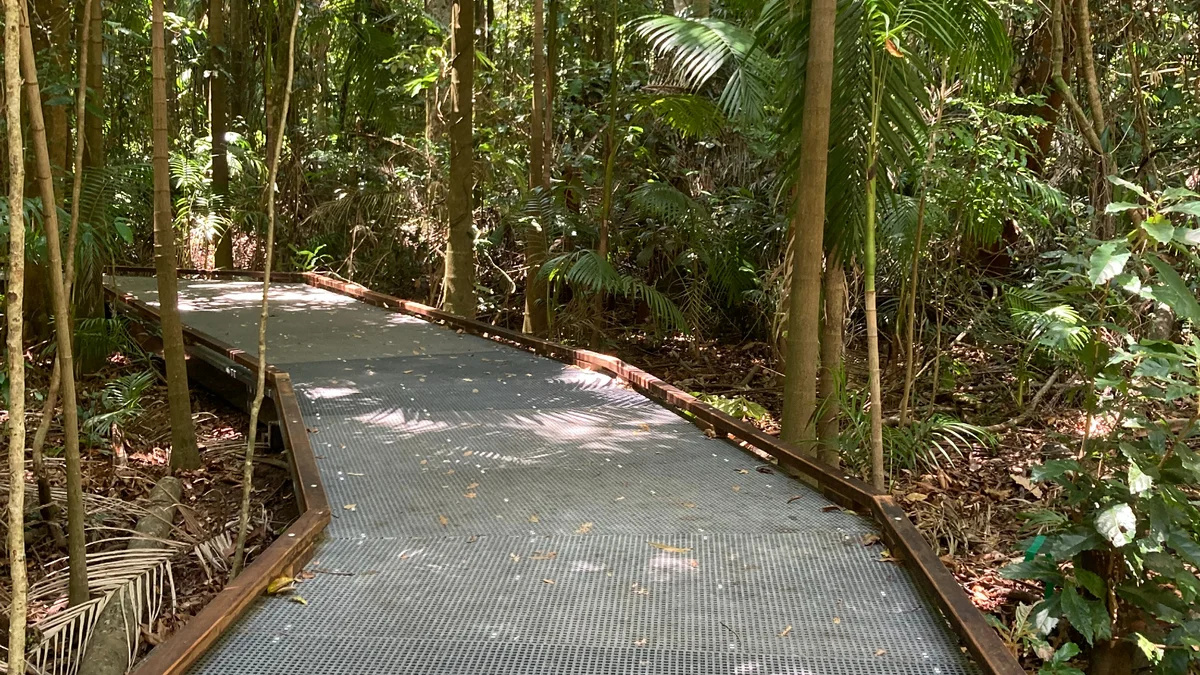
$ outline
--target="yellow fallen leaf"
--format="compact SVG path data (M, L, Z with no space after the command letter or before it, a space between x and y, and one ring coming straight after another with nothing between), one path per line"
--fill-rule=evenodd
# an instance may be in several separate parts
M836 625L840 625L841 621L840 617L834 617L832 622Z
M875 652L875 656L882 656L886 654L887 650L882 648L878 648Z
M593 526L593 522L585 522L574 532L577 534L587 534L592 530Z
M749 472L748 470L744 469L737 469L737 473L742 474L748 474Z
M922 502L928 499L928 495L924 493L915 492L905 495L906 499L911 502Z
M303 605L307 605L308 601L301 596L297 595L292 595L290 598L291 601Z
M789 625L779 633L779 637L785 637L789 635L793 628L793 625Z
M538 514L534 514L529 517L529 522L532 523L539 523L540 521Z
M463 452L463 457L468 457L474 454L474 452L470 450Z
M473 499L477 496L475 492L469 492L464 494L464 497L469 499Z
M468 485L466 489L469 490L473 490L478 487L479 487L480 483L474 482L469 485Z
M273 595L292 590L294 587L295 579L289 576L284 575L276 578L270 581L267 588L267 593Z
M513 563L518 563L520 560L520 556L514 553L510 553L510 559L511 559Z
M649 424L645 423L639 423L638 426L639 429L644 432L649 432L651 429Z
M546 584L553 585L556 583L555 580L546 578L546 579L541 580Z
M426 465L428 462L428 460L426 459L422 459L420 463L422 465Z
M529 559L534 560L551 560L556 558L558 552L552 551L543 552L541 551L535 551L535 554Z
M734 492L740 492L741 490L741 486L739 485L735 485L731 487Z
M447 527L449 523L449 519L443 515L439 515L438 518L439 522L443 527Z
M351 503L353 504L347 504L343 506L344 510L351 511L356 511L356 504Z
M666 544L655 542L646 542L651 546L670 553L688 553L693 549L671 546Z

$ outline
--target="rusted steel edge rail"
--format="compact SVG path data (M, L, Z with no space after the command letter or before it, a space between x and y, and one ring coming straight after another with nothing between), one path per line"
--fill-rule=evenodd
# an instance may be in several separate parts
M300 515L280 536L258 555L190 620L136 664L131 675L181 675L242 615L273 579L283 574L293 574L311 559L314 546L331 519L329 504L319 474L315 458L289 375L268 365L266 378L278 416L284 444L289 451L288 456ZM184 326L185 343L206 347L256 374L258 367L257 359L249 356L245 352L204 333ZM158 310L129 295L122 295L106 287L109 303L118 311L140 322L157 324L159 320ZM200 353L190 353L191 358L204 358Z
M982 670L988 675L1024 675L1025 671L904 512L892 497L832 466L802 455L797 448L743 421L730 416L654 376L615 357L560 344L373 291L362 286L314 273L272 273L272 281L306 284L360 300L365 303L415 316L489 339L513 345L562 362L602 372L623 381L641 393L670 408L683 412L696 424L774 457L780 464L814 480L822 493L839 505L872 515L893 555L907 564L916 581L932 598ZM181 270L179 275L221 279L263 279L262 272ZM117 267L117 274L153 276L153 268Z

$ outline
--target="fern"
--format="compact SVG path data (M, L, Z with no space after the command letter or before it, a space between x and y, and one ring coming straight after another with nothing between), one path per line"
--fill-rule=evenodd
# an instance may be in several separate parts
M643 302L648 306L656 324L668 331L686 333L690 329L686 320L676 304L655 288L629 275L621 273L593 249L583 249L551 259L542 268L541 275L552 281L563 281L573 287L583 289L592 293L603 293Z

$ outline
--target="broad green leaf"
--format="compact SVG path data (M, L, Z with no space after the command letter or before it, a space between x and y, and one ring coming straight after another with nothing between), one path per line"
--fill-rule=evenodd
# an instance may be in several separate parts
M1074 460L1049 460L1039 466L1036 466L1031 469L1031 476L1033 481L1040 482L1049 481L1058 479L1068 472L1082 473L1082 469L1078 462Z
M1175 200L1187 197L1195 197L1200 198L1200 195L1189 189L1182 187L1172 187L1163 191L1161 198L1164 200Z
M1106 214L1111 214L1141 208L1140 204L1125 202L1110 202L1105 209Z
M1098 600L1090 600L1082 596L1074 585L1067 584L1061 594L1061 606L1063 616L1068 619L1073 627L1081 633L1089 644L1094 644L1098 640L1108 639L1111 635L1111 621L1103 602Z
M1073 642L1067 642L1056 651L1052 659L1052 663L1061 664L1069 661L1080 653L1080 648Z
M1169 243L1174 237L1175 233L1175 229L1165 217L1160 216L1156 216L1148 219L1143 222L1142 227L1153 239L1160 243Z
M1175 241L1182 244L1189 245L1200 245L1200 229L1191 229L1180 227L1175 229Z
M1181 213L1193 216L1200 217L1200 201L1193 201L1191 202L1186 202L1166 207L1162 209L1162 213Z
M1151 477L1143 472L1137 464L1131 462L1128 471L1128 483L1130 491L1133 495L1138 495L1150 489L1153 482Z
M1075 577L1077 582L1098 598L1104 598L1106 594L1106 585L1103 579L1098 575L1080 567L1075 568Z
M1119 596L1158 618L1169 621L1177 621L1182 620L1187 609L1187 603L1183 602L1175 593L1150 585L1136 586L1130 582L1121 586L1116 590Z
M1096 286L1105 284L1111 279L1122 272L1130 256L1129 252L1116 242L1107 242L1097 248L1089 260L1088 278Z
M1189 563L1196 566L1200 566L1200 546L1191 534L1181 529L1174 529L1168 533L1165 543L1173 549Z
M1062 579L1062 575L1054 561L1043 557L1022 561L1005 566L1001 571L1001 575L1008 579L1037 580L1052 583L1056 583Z
M1153 291L1154 298L1170 307L1176 314L1190 320L1194 326L1200 327L1200 305L1197 301L1195 296L1172 266L1154 255L1147 255L1146 260L1155 268L1158 277L1163 285L1155 287Z
M1115 185L1127 188L1148 201L1151 201L1150 197L1144 189L1140 186L1117 176L1113 175L1106 178Z
M1130 506L1124 503L1117 503L1103 510L1096 516L1095 525L1097 530L1115 547L1119 548L1124 546L1132 540L1132 535L1136 529L1137 521L1136 516Z

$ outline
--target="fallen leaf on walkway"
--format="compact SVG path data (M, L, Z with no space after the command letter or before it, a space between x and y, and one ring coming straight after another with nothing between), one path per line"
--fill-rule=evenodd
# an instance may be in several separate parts
M685 508L695 508L696 504L692 502L683 502L682 505Z
M440 523L443 527L447 527L449 523L449 519L443 515L438 515L438 519Z
M475 492L469 492L464 494L464 497L469 499L473 499L477 496Z
M843 509L839 505L830 505L822 506L821 511L824 512L842 511ZM792 501L803 498L802 496L796 496L789 499L789 503Z
M427 458L420 461L421 466L422 465L426 465L428 462Z
M357 477L365 476L365 474L363 473L348 472L346 475L353 476L359 476Z
M789 625L779 633L779 637L785 637L789 635L793 628L793 625Z
M541 552L543 551L535 551L534 555L529 558L532 560L551 560L557 558L557 552L553 551Z
M758 466L754 469L759 473L766 474L773 474L774 470L770 467L766 466Z
M687 553L691 551L691 548L686 548L678 547L656 542L646 542L651 546L670 553Z
M309 580L315 578L315 573L305 570L301 570L296 576L296 580Z
M478 487L479 487L480 483L474 482L469 485L468 485L466 489L469 490L473 490Z
M896 558L894 558L888 549L884 549L880 554L879 562L898 562Z
M645 647L648 643L648 638L640 638L633 642L634 646L641 647Z
M514 553L510 553L510 559L511 559L513 563L518 563L520 560L520 556Z
M705 435L706 436L711 439L715 439L717 436L717 432L711 428L707 428L703 430Z
M462 381L467 382L473 382L473 379L469 378L463 378Z
M698 568L699 566L699 562L695 559L689 559L688 562L689 566L693 568Z
M649 424L645 423L639 423L638 426L639 429L644 432L649 432L651 429Z
M468 538L467 543L473 543L477 541L478 537L474 535L473 535Z
M735 485L731 487L734 492L740 492L741 490L741 486L739 485Z
M356 511L356 504L351 503L353 504L347 504L343 506L344 510L351 511Z
M621 501L625 499L625 497L623 496L619 496L615 498L614 501Z
M886 654L887 650L882 648L878 648L875 652L875 656L882 656Z
M593 526L593 522L585 522L574 532L577 534L587 534L592 530Z
M414 372L412 369L403 371L404 374L410 374Z
M541 521L540 520L537 514L534 514L529 517L529 522L532 523L538 523Z
M643 595L649 595L649 589L641 586L638 582L634 582L631 586L631 590L636 594Z
M863 546L871 546L880 542L880 538L878 535L871 533L862 536L861 542Z
M904 498L911 502L922 502L928 500L928 495L923 493L917 492L906 494Z
M542 580L544 584L554 585L556 582L556 580L546 578Z
M463 456L470 456L474 454L474 451L469 450L463 452Z
M834 625L840 625L841 621L840 617L834 617L832 621Z
M295 579L289 576L283 575L276 578L269 582L267 589L267 593L272 595L281 593L292 590L294 587Z
M290 598L291 601L303 605L307 605L308 601L301 596L297 595L292 595Z
M748 474L749 472L748 470L739 468L735 471L740 474Z
M473 394L475 394L479 393L479 390L477 388L473 388L472 391Z

